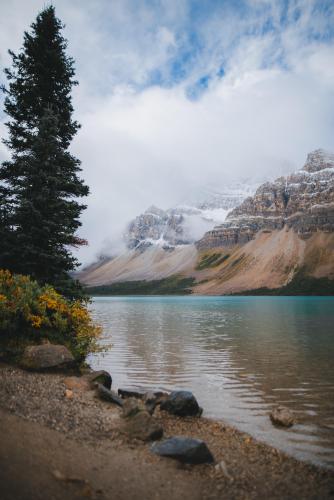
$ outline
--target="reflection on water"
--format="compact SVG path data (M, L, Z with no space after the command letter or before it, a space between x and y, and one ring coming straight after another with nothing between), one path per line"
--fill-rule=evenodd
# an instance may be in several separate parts
M103 342L114 345L106 354L93 356L89 359L93 367L111 371L114 387L126 386L164 389L187 388L193 391L208 417L220 418L255 436L300 458L334 468L334 298L285 297L101 297L93 300L92 308L94 317L104 328ZM267 415L272 406L279 403L289 407L297 413L299 423L291 429L281 430L273 427Z

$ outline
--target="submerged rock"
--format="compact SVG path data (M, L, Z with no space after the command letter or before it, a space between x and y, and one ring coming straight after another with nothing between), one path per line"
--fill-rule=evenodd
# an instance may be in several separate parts
M172 414L179 416L200 416L203 410L199 406L197 401L193 394L189 391L173 391L161 404L160 408Z
M172 437L160 443L154 443L151 448L151 451L156 454L162 456L176 459L184 463L195 464L210 463L214 462L214 458L207 446L205 442L200 440L186 437Z
M126 423L124 424L123 429L129 437L139 439L143 441L151 441L156 440L161 438L163 434L163 429L161 425L157 422L154 419L147 411L138 411L135 415L130 417L126 419Z
M292 411L287 408L283 406L279 406L275 408L274 408L270 414L270 418L273 424L284 427L291 427L295 422L295 417Z
M54 369L74 368L75 364L75 360L70 351L64 345L46 344L41 345L37 345L26 347L21 358L21 366L26 369L40 371Z

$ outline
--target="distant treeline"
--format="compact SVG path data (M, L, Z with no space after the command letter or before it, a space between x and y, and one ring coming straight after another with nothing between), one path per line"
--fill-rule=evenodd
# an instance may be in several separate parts
M192 293L192 288L195 284L195 278L184 278L177 276L172 276L164 279L148 281L133 281L116 283L93 287L86 287L85 291L92 296L142 295L188 295ZM284 287L274 289L270 289L265 287L232 294L236 296L240 295L273 296L330 296L334 295L334 281L327 278L316 278L305 275L303 271L299 271L291 281Z
M86 287L86 292L90 295L101 296L108 295L106 296L129 295L187 295L192 293L191 287L194 285L194 278L181 278L177 276L172 276L164 279L149 281L131 281L93 287Z
M252 295L275 296L330 296L334 295L334 281L327 278L316 278L306 275L301 269L287 285L280 288L273 289L265 288L265 287L247 291L234 295Z

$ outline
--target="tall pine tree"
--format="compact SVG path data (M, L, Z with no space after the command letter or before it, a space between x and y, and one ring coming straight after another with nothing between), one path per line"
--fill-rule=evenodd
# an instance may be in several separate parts
M25 32L23 47L18 55L11 52L12 68L5 71L9 83L8 88L3 88L5 95L5 111L10 119L7 124L9 136L5 143L11 151L11 160L3 163L0 168L0 235L2 239L0 265L13 271L31 275L41 283L50 283L66 295L73 295L73 283L69 273L75 269L77 262L69 248L84 243L75 234L80 225L79 216L85 205L79 203L76 198L88 195L88 188L78 176L81 162L69 153L68 148L79 127L78 123L72 119L71 89L77 83L74 79L74 60L65 54L67 43L61 33L63 26L60 20L56 18L54 6L46 7L38 16L30 33Z

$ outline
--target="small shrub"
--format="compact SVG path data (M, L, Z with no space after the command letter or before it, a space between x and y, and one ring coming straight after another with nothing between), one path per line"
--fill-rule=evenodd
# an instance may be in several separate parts
M0 270L0 338L5 342L13 340L23 342L40 342L44 340L48 340L53 343L60 343L66 345L78 361L83 360L87 354L98 350L97 339L102 329L93 323L87 308L87 301L80 300L70 301L58 293L49 285L41 286L28 276L11 274L8 270Z

